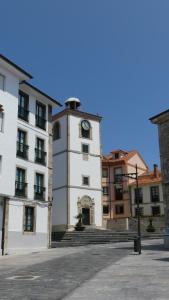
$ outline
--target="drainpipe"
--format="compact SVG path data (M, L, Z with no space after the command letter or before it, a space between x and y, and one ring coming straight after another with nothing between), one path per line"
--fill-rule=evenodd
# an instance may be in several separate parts
M2 255L4 255L5 247L5 228L6 214L6 199L4 196L3 209L3 213L2 228L2 236L1 243Z

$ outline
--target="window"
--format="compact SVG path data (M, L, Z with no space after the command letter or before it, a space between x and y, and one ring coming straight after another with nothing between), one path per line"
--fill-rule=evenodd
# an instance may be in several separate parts
M103 195L108 195L109 194L109 190L108 187L104 186L106 187L102 187L102 191Z
M114 179L115 183L121 183L123 178L121 177L123 176L119 176L122 174L122 168L120 167L116 168L114 168Z
M123 188L121 184L116 184L115 187L115 200L123 200Z
M151 201L154 202L158 202L159 200L159 186L153 186L151 187L150 187Z
M61 131L60 124L59 122L56 122L53 127L53 140L55 140L60 139L61 135Z
M0 90L4 91L5 89L5 78L1 73L0 75Z
M22 131L23 130L18 129L17 140L17 156L22 157L20 158L28 159L28 148L29 148L26 144L26 132Z
M90 139L91 138L90 135L91 131L91 127L89 121L85 120L84 119L81 123L81 135L83 138L87 138Z
M143 201L143 193L142 188L138 188L138 190L136 187L135 192L135 204L137 204L137 200L138 198L140 205Z
M0 132L3 132L3 128L4 118L4 114L0 109Z
M89 185L89 177L87 176L83 176L82 183L84 185Z
M88 154L89 152L89 145L87 144L82 144L82 151L84 154Z
M143 207L139 207L140 215L141 216L145 215L144 214L144 210ZM139 216L138 215L138 208L135 208L135 217Z
M15 190L15 195L18 196L26 197L26 190L27 184L25 182L25 170L20 168L17 168L16 171L16 175Z
M119 153L118 152L114 154L115 159L119 159Z
M160 214L160 206L153 206L152 209L152 215L155 216L159 216Z
M46 128L46 106L41 103L37 101L36 104L36 126L40 128L45 130Z
M0 154L0 175L2 171L2 156Z
M34 194L35 199L41 200L44 201L45 199L45 195L44 180L44 175L37 173L36 174L36 180L35 178L36 182L34 183L36 183L34 187L35 189L35 196Z
M103 214L109 214L109 205L103 205Z
M29 96L23 92L21 91L19 91L18 109L18 118L22 119L26 121L28 121L28 117L29 113L28 109L29 105Z
M116 204L115 209L116 214L123 214L124 212L124 206L122 205L117 205Z
M108 168L103 168L102 171L102 177L104 178L108 178Z
M45 165L46 163L46 152L44 150L44 140L39 138L37 138L36 141L35 156L35 162Z
M27 232L33 232L34 230L34 224L35 208L33 207L25 206L25 210L24 223L24 231Z

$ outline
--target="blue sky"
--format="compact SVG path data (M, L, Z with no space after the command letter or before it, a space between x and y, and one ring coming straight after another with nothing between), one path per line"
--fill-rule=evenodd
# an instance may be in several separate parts
M158 136L156 126L151 124L148 119L159 112L169 108L169 0L163 0L35 0L24 1L20 0L0 0L1 13L0 22L1 27L0 42L0 52L24 68L34 76L32 83L63 103L66 98L73 96L80 98L83 104L82 109L88 112L97 113L103 116L102 127L102 141L104 153L109 153L112 149L119 148L128 150L138 149L150 168L154 162L159 163Z

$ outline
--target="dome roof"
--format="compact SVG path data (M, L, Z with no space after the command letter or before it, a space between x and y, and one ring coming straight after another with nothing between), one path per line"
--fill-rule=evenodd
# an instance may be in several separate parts
M75 102L80 104L80 100L79 99L74 97L72 97L68 98L65 102L65 104L68 103Z

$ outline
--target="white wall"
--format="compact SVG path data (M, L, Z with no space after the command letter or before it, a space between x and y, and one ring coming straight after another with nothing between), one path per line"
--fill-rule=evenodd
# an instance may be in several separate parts
M88 159L89 160L83 160L83 154L71 153L69 154L70 160L70 185L82 187L82 175L85 176L89 176L90 178L90 187L93 188L97 189L101 189L101 170L100 163L101 165L100 158L98 157L90 156L89 154Z
M67 153L65 152L63 153L58 154L60 155L53 156L53 189L64 186L67 184Z
M53 155L62 151L65 151L67 148L67 116L65 115L63 116L58 120L60 124L61 132L61 138L57 140L54 140L53 143ZM56 122L53 122L53 127L55 123Z
M61 189L60 189L53 192L53 197L52 214L52 224L54 225L58 225L67 224L67 189L65 188Z
M94 199L95 204L94 208L95 212L95 225L98 226L102 226L102 211L101 196L101 192L99 191L87 190L86 188L85 190L81 189L77 189L71 188L70 191L70 223L71 225L75 225L77 223L77 219L75 217L78 213L78 208L77 206L78 198L82 198L84 196L88 196L93 199Z
M3 132L0 132L0 154L2 157L2 165L0 177L0 193L6 195L10 195L10 196L14 195L15 191L15 169L16 147L17 124L18 96L18 89L19 81L16 77L6 70L0 67L0 74L5 75L5 91L0 90L0 104L2 104L4 109L4 125Z
M144 212L144 216L150 216L152 215L152 211L151 207L154 206L160 206L161 215L165 214L164 213L164 204L163 200L162 185L157 183L158 184L149 184L140 186L141 189L142 187L143 197L143 203L139 205L141 206L139 207L143 207ZM159 202L151 202L151 198L150 187L152 187L153 186L159 186L159 190L160 200ZM133 185L131 188L132 206L132 215L135 216L135 209L137 206L135 203L135 188Z
M83 119L83 118L76 116L69 115L70 137L70 150L80 151L81 153L81 145L82 143L86 143L89 144L91 154L100 155L100 129L99 131L100 126L99 122L91 120L87 120L90 122L92 130L92 139L81 138L79 134L80 133L79 128L80 124Z

